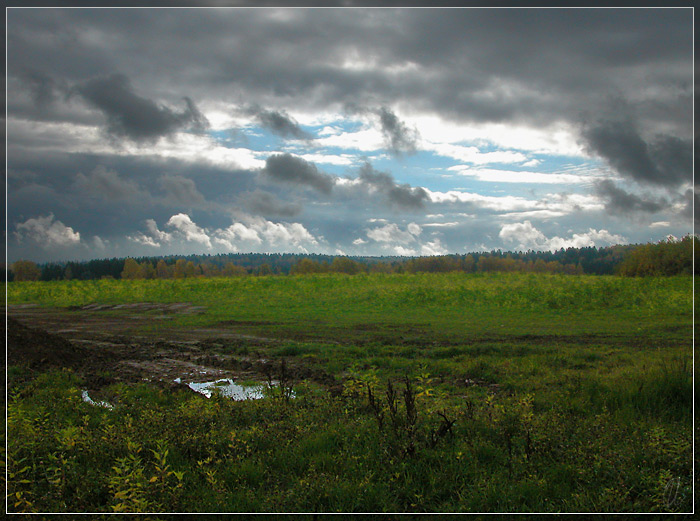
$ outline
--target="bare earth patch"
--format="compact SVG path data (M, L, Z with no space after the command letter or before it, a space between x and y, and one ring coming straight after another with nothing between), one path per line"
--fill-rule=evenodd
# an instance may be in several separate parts
M254 346L279 341L238 333L235 322L199 329L185 329L168 326L169 319L184 314L202 313L204 308L184 303L165 304L151 303L136 303L119 305L99 304L68 308L45 308L33 305L12 305L7 308L8 326L8 364L13 365L24 365L37 372L54 367L68 367L85 377L89 387L95 389L117 382L149 381L170 384L177 378L192 382L224 378L239 379L263 379L270 362L259 357L234 355L226 352L228 347L246 345ZM151 325L158 320L158 326L145 333L140 328Z

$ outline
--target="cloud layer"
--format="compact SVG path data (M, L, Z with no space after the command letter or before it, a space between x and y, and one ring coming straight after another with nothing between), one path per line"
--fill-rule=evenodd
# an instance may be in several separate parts
M8 251L11 259L25 256L37 259L221 251L307 251L364 255L407 254L423 255L497 248L552 248L564 245L606 245L613 241L641 242L690 232L695 195L692 184L693 113L692 9L50 9L9 9L7 23L7 75Z

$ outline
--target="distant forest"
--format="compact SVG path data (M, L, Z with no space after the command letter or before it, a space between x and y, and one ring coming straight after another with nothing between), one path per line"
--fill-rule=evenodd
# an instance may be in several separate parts
M505 272L512 271L550 273L636 276L693 274L693 252L698 246L692 235L679 239L672 238L653 244L600 247L567 248L552 252L504 252L500 250L428 257L375 257L322 255L318 254L258 253L100 259L87 261L38 264L28 261L16 261L7 272L8 281L35 280L48 281L57 280L130 279L252 276L322 273L400 273L461 271L466 273L479 272Z

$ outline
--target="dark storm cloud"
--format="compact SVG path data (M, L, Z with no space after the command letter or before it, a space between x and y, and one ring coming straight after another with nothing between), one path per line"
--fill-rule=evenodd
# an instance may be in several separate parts
M220 208L229 208L236 204L240 193L255 189L256 172L222 168L203 163L190 163L141 157L101 156L82 154L43 154L9 155L10 172L34 172L32 176L12 177L8 186L8 223L22 222L28 218L52 212L64 222L89 235L99 235L105 238L122 236L139 228L145 219L155 219L165 223L172 215L194 208L207 215L199 219L218 227L230 222L230 218Z
M388 147L391 152L398 155L415 153L417 143L418 135L416 131L411 129L404 123L389 109L385 107L381 107L378 112L382 131Z
M59 85L57 81L49 75L39 71L30 69L22 72L21 77L31 93L33 101L38 108L43 109L55 102L61 94L65 95L66 91L65 85Z
M20 48L22 53L9 52L10 64L31 63L48 72L74 77L76 81L85 77L87 66L103 75L115 70L137 71L141 84L158 85L175 78L199 99L235 97L253 104L278 106L281 98L301 108L336 109L350 102L366 106L388 106L398 101L417 110L436 112L445 118L464 122L511 121L541 125L564 121L577 122L582 110L601 110L601 99L615 92L639 101L635 106L644 124L657 124L659 103L678 116L667 123L678 137L692 126L692 117L677 108L687 106L683 98L692 92L692 11L679 9L564 9L544 10L494 9L260 10L190 10L185 18L178 10L48 11L39 20L31 13L10 13L9 49ZM94 43L102 35L123 52L117 53ZM37 27L56 35L43 47ZM648 107L643 101L653 100L657 108ZM89 30L92 38L82 37Z
M309 186L325 194L330 194L334 184L333 177L323 172L319 171L315 165L299 157L288 154L276 154L267 158L263 172L275 180L291 183Z
M79 192L89 197L99 198L103 201L119 201L121 205L125 201L129 201L133 204L136 198L141 198L145 196L143 192L134 181L123 178L118 172L106 169L103 165L98 165L91 173L86 175L80 172L76 175L74 188Z
M258 107L254 107L249 111L256 116L256 118L263 127L284 138L291 138L307 140L312 138L312 135L304 131L292 117L284 111L266 110Z
M246 209L255 214L266 216L273 216L292 217L301 213L302 209L301 205L297 203L290 203L282 200L272 193L260 190L256 190L252 192L247 192L241 195L241 199Z
M424 204L429 198L427 193L422 187L412 187L408 184L398 184L393 177L389 173L376 171L370 163L366 163L360 168L359 175L359 179L366 185L384 194L391 204L398 208L412 210L423 208Z
M209 124L190 98L184 97L186 108L181 112L176 112L151 100L135 94L128 78L121 74L113 74L107 77L92 79L75 87L75 91L92 105L102 111L107 120L107 130L111 135L130 138L135 141L153 141L185 128L201 131Z
M385 145L390 152L396 156L409 155L416 152L419 135L417 130L409 128L407 124L401 121L395 113L389 108L384 106L378 108L370 108L364 107L353 101L344 104L343 108L343 112L348 115L354 116L359 115L365 116L372 115L378 117L379 128L384 139Z
M204 196L199 192L194 181L191 179L176 175L162 176L158 181L160 186L165 192L166 201L173 206L179 206L187 208L191 208L201 205L205 202Z
M690 10L561 9L557 10L501 10L485 9L457 11L432 10L419 16L408 15L402 38L398 38L394 47L395 58L410 59L429 70L443 73L428 85L428 95L422 100L444 114L452 113L455 119L482 121L520 120L547 124L552 121L575 120L580 110L600 106L600 98L620 91L633 98L646 87L663 82L677 83L679 88L689 93L688 81L692 59L692 20ZM661 75L648 74L641 78L637 74L647 66L655 67L663 63L667 67Z
M617 170L622 174L641 181L657 182L661 178L661 174L652 160L648 145L631 125L621 122L610 121L612 122L602 122L597 125L583 131L583 136L592 152L604 158Z
M658 136L650 145L650 155L654 160L663 176L663 181L659 184L674 185L672 184L691 183L693 175L693 143L689 140L684 140L674 136Z
M652 199L652 198L645 199L635 194L630 193L620 188L611 180L603 180L596 184L596 193L605 199L606 210L612 214L622 214L635 212L656 213L669 207L669 203L663 198Z
M650 144L641 137L634 124L628 121L601 121L597 124L584 129L582 135L591 152L603 158L621 174L636 181L668 186L676 186L685 182L692 182L692 144L675 136L658 136Z

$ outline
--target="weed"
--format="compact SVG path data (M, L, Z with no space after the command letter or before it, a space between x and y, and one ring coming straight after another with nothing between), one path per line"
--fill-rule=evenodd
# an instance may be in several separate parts
M294 395L294 384L292 376L287 365L286 359L283 359L276 368L274 363L269 363L265 365L264 373L267 379L268 389L270 396L281 399L288 403Z

